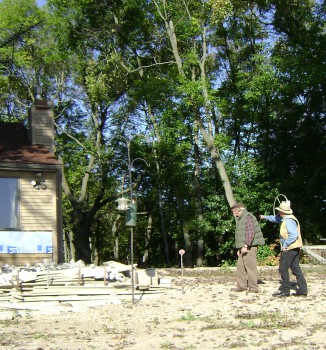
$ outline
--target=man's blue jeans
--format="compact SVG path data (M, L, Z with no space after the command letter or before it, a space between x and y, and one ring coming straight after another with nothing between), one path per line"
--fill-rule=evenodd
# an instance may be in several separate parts
M281 285L280 290L283 292L290 292L291 285L289 273L290 268L297 281L297 293L303 294L307 294L307 284L305 278L299 265L300 255L300 248L295 248L297 249L293 249L286 251L282 251L281 254L280 259L279 272L281 276Z

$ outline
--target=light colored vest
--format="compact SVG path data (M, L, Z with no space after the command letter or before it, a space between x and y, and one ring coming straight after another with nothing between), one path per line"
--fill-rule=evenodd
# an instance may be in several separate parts
M285 220L289 218L295 220L295 221L297 224L298 236L297 240L287 247L287 249L293 249L302 247L303 245L301 234L300 225L297 219L294 215L287 215L283 220L280 227L280 236L285 240L288 238L289 234L287 230L286 224Z

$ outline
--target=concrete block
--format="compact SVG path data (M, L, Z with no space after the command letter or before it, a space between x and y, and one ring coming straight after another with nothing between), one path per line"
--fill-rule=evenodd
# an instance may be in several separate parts
M172 286L172 280L168 278L160 278L159 281L159 286L162 287L171 288Z
M141 270L137 270L136 283L140 286L158 286L158 278L156 272L154 268L149 268L151 269Z

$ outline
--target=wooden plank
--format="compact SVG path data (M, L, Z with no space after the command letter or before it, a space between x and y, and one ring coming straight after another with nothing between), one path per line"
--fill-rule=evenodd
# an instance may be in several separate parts
M111 295L116 295L116 293L109 291L106 293L102 291L79 291L74 293L71 291L63 291L65 290L60 291L56 290L57 291L41 291L33 292L27 293L29 292L24 292L20 295L24 298L32 297L39 296L37 297L56 296L66 296L73 295L84 296L82 295L89 296L93 296L100 295L104 296Z
M323 264L326 264L326 259L324 258L320 255L315 252L312 251L311 247L307 246L302 247L302 249L310 256L314 258L318 261Z
M52 295L46 296L33 296L25 297L18 295L13 296L13 298L21 301L22 302L40 302L57 301L61 302L65 301L81 301L104 300L121 300L128 299L132 296L130 292L127 294L101 295L93 295L91 296L83 295L51 296ZM157 294L141 292L143 293L134 293L134 297L136 298L142 299L146 297L152 297Z
M18 294L24 297L34 296L63 295L85 295L89 296L94 295L122 295L131 294L130 289L122 290L113 289L109 288L105 289L106 288L86 288L72 289L60 288L62 289L54 288L56 289L48 288L50 289L38 290L33 290L30 292L23 292ZM145 294L158 294L163 292L158 290L153 290L147 289ZM144 291L135 291L134 294L143 294ZM11 295L16 295L19 293L12 292Z
M17 302L21 303L34 302L48 302L52 301L59 302L79 301L79 302L96 300L111 301L130 300L132 294L130 281L125 283L102 280L95 280L93 274L97 271L103 271L103 276L108 271L113 271L120 270L129 271L132 266L129 266L113 262L108 262L108 265L94 269L89 267L81 268L75 268L64 270L45 270L38 272L34 281L20 283L17 290L17 281L13 280L18 277L14 273L11 281L11 285L6 284L2 290L0 284L0 290L4 294L0 295L0 301ZM140 285L136 283L133 295L137 299L156 297L161 293L165 293L164 288ZM151 274L156 277L154 269Z

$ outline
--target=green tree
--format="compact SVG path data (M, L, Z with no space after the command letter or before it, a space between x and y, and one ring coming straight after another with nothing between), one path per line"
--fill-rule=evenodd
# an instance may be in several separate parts
M41 68L40 56L39 39L37 32L43 22L44 15L33 0L3 0L0 4L0 92L1 96L0 107L0 112L4 120L13 121L22 120L26 114L29 103L34 100L34 89L38 82L38 72Z
M325 7L319 2L302 1L294 3L290 1L272 1L274 30L280 35L273 48L272 64L277 72L278 82L270 108L271 112L269 116L261 119L260 126L261 133L259 143L263 163L268 171L265 178L273 186L278 187L281 193L285 193L292 202L295 212L301 220L302 230L307 241L318 243L323 231L325 223L325 177L326 165L324 156L326 148L325 141L325 94L324 83L326 75L323 61L325 42L324 26L325 22Z
M1 72L0 79L2 120L24 120L27 107L33 99L33 87L42 86L45 96L54 101L57 152L64 165L64 218L65 232L73 247L71 256L88 262L114 258L129 262L128 230L123 226L124 216L113 207L126 172L126 146L117 135L132 138L132 158L145 158L150 165L145 173L142 164L135 163L132 182L135 188L139 187L138 204L141 209L135 234L135 254L137 262L170 266L179 262L178 249L186 248L186 265L216 264L215 255L220 260L232 258L234 223L229 207L237 199L245 202L250 210L257 214L268 209L279 192L288 194L299 214L304 211L303 227L310 241L318 239L324 221L325 175L324 80L323 57L325 12L320 2L303 1L255 1L227 0L195 1L137 0L106 2L99 0L68 1L48 0L48 6L39 10L32 1L1 1L0 48ZM143 143L150 140L151 147ZM126 192L130 184L121 189Z

